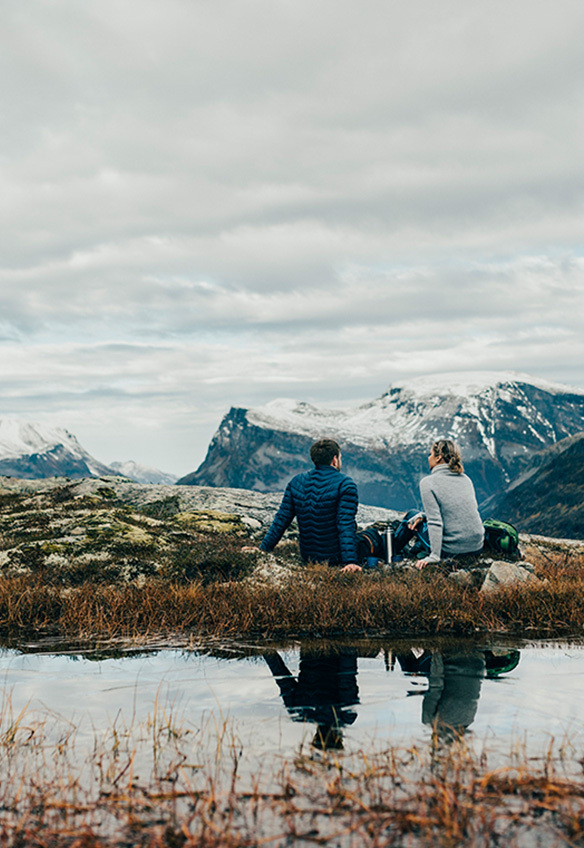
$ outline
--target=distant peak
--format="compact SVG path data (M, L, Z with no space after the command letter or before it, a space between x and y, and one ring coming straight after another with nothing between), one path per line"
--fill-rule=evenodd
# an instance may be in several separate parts
M47 451L61 444L74 445L78 448L78 443L74 436L66 430L19 419L18 418L0 418L0 456L18 456Z
M466 396L477 394L489 388L512 384L527 384L551 393L561 393L584 394L584 390L567 385L548 381L522 372L510 371L471 371L467 372L447 372L408 378L392 383L388 390L404 389L420 395L439 394L446 394Z
M160 470L156 468L131 460L125 461L113 461L108 466L118 473L128 478L140 483L165 484L172 484L176 482L177 476Z
M290 398L277 398L267 403L262 407L266 412L273 411L299 412L306 411L315 411L316 407L310 403Z

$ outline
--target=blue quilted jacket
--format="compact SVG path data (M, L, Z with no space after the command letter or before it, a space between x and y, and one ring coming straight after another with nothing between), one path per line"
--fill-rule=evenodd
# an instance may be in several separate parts
M331 466L316 466L313 470L295 476L288 484L279 509L269 530L260 546L263 551L272 551L296 515L298 521L300 549L303 559L307 561L327 561L333 565L344 564L357 561L356 537L356 523L355 518L358 505L358 492L354 481Z

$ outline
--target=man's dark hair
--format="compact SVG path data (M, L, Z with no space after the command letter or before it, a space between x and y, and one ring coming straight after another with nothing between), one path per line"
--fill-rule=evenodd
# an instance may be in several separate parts
M310 450L310 456L315 466L322 465L330 465L334 457L340 455L341 451L340 447L336 441L331 439L321 439L313 444Z

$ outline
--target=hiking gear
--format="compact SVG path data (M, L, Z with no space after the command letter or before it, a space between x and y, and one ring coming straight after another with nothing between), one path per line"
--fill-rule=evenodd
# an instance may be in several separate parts
M404 517L395 530L393 536L393 550L394 554L398 554L403 553L411 557L425 556L430 553L431 548L429 539L427 522L425 516L417 510L409 510ZM417 530L414 531L409 528L409 524L419 516L423 517L421 524L419 524Z
M516 649L511 649L502 653L497 653L488 649L485 650L486 676L489 678L495 678L502 674L510 672L516 668L520 659L520 652Z
M386 557L385 559L386 565L390 565L392 561L393 552L392 537L392 529L388 523L385 533L384 537Z
M498 553L502 553L510 555L518 555L519 551L519 535L517 529L509 523L495 519L487 519L482 523L485 529L484 550Z
M370 558L382 559L386 559L386 552L383 537L375 527L369 527L357 533L357 562L360 563Z

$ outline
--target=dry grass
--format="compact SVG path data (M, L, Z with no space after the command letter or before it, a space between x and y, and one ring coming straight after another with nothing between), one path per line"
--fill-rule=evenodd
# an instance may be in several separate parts
M262 766L250 759L227 724L191 729L157 705L145 723L135 727L111 726L81 753L72 727L51 725L50 717L37 719L3 710L0 738L0 844L9 848L38 848L114 846L228 848L323 845L338 848L381 848L385 846L494 848L501 845L532 844L524 838L537 833L538 845L582 845L584 818L584 782L581 777L562 772L562 757L549 748L538 761L522 761L512 751L503 764L491 769L485 751L478 755L460 739L445 749L436 746L386 749L375 753L343 754L302 749L287 759L263 757Z
M175 582L155 576L142 584L102 585L87 581L72 587L57 586L41 574L0 578L0 634L9 637L56 635L69 638L164 637L177 635L293 637L311 635L326 636L467 634L498 631L510 634L554 636L580 635L584 629L584 553L547 547L529 556L543 582L536 585L516 585L486 596L471 587L463 588L437 569L420 572L397 570L389 575L345 575L324 566L313 566L283 585L255 584L251 581L208 582L201 580Z

